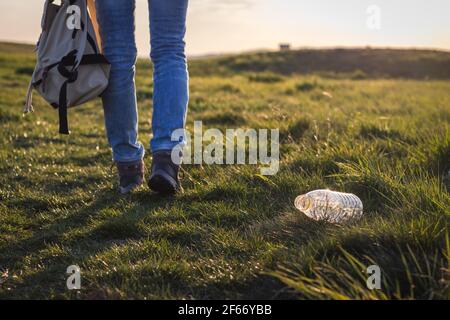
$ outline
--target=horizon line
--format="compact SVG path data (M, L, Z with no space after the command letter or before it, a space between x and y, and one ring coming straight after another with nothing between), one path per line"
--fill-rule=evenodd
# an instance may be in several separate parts
M307 50L331 50L342 49L347 50L366 49L381 50L379 49L402 50L433 51L450 53L450 49L441 47L420 46L373 46L368 44L363 46L340 45L320 46L292 46L289 50L283 51L279 49L269 48L258 48L246 50L240 50L224 52L213 52L198 54L187 54L187 59L197 59L236 55L269 52L283 52ZM16 41L5 39L6 40L0 39L0 43L18 45L36 46L36 44L31 42ZM138 58L148 58L148 54L138 54Z

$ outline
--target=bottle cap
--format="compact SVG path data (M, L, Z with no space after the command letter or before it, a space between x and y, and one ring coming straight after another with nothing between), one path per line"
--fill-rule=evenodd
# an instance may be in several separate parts
M299 195L295 200L294 204L297 209L303 212L307 211L311 208L312 204L312 200L309 196L305 195Z

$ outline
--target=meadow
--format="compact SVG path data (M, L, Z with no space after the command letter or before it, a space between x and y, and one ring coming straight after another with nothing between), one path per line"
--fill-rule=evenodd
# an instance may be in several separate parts
M202 120L205 128L280 128L280 170L275 176L262 176L258 165L185 165L182 173L185 192L173 198L159 197L145 186L129 196L118 196L116 176L105 135L101 100L68 111L72 134L64 137L58 134L57 112L35 94L33 114L22 116L22 109L27 85L34 66L34 57L31 46L1 43L0 53L0 299L374 299L449 299L450 253L449 224L450 200L450 53L429 51L363 50L320 50L245 54L191 60L190 101L187 126L190 131L195 120ZM357 194L363 201L365 214L362 220L342 226L312 221L294 208L293 202L296 196L321 187ZM152 66L148 60L142 58L137 65L137 93L140 117L140 140L147 145L151 136ZM66 268L76 264L81 267L82 290L70 291L66 289ZM378 264L382 272L382 290L368 290L366 267ZM144 160L149 168L151 156L148 152Z

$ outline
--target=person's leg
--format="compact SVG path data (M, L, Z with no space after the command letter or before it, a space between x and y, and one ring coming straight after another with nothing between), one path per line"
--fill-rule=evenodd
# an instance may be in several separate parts
M171 150L180 142L171 140L172 132L177 129L183 129L185 125L188 100L188 76L184 38L186 30L186 19L188 0L149 0L150 27L151 39L151 58L154 65L154 71L153 114L152 123L153 137L150 143L151 151Z
M138 131L138 118L134 76L137 53L134 34L135 28L134 20L135 0L96 0L97 15L102 39L104 54L111 64L111 72L108 87L102 96L104 109L106 129L109 142L113 151L113 160L119 163L127 163L139 161L143 158L145 149L137 139Z

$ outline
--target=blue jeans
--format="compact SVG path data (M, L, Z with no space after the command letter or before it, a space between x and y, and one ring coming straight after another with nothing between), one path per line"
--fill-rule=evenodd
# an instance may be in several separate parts
M111 64L110 84L102 96L104 109L106 130L108 139L113 151L113 160L119 162L128 162L142 159L146 150L138 140L138 117L135 84L135 67L137 52L134 33L135 29L134 13L135 9L135 0L97 0L96 4L98 20L103 43L104 54ZM184 39L186 28L186 16L188 0L148 0L150 15L151 57L154 66L153 79L153 110L152 123L153 137L150 142L150 148L152 152L160 150L170 150L182 141L171 141L172 132L185 126L188 101L188 75Z

